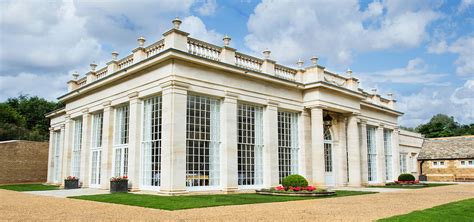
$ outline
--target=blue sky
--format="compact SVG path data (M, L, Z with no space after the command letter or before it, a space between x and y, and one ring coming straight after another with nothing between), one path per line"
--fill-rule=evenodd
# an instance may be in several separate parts
M361 85L366 91L376 87L381 94L395 93L398 109L405 113L400 122L406 126L415 126L428 120L437 113L443 113L453 116L461 123L474 123L474 0L436 0L430 1L396 0L362 1L353 0L335 1L326 0L278 1L237 0L233 1L205 0L192 0L128 1L122 0L50 1L28 0L22 1L2 0L0 4L0 101L22 94L37 95L53 100L66 92L66 83L71 77L71 73L76 70L83 74L88 70L88 64L95 60L101 66L111 59L110 52L117 50L121 56L128 55L136 45L136 37L143 36L151 43L161 38L161 34L171 27L170 21L178 15L183 21L182 29L193 37L221 45L224 33L232 37L232 46L245 53L260 56L263 49L268 48L272 51L272 59L292 67L300 57L308 63L311 56L318 56L322 65L333 71L344 73L349 67L361 81Z

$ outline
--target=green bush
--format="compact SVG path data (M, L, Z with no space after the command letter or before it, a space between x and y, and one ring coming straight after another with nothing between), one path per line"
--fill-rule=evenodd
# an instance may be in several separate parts
M398 178L398 181L415 181L415 177L411 174L400 174Z
M308 182L303 176L296 174L292 175L290 175L284 178L282 182L282 186L286 188L286 189L291 186L294 187L306 187L308 186Z

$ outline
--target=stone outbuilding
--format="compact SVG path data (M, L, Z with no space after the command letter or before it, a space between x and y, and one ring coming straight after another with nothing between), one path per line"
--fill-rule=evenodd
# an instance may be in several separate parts
M469 181L474 181L474 136L468 136L450 137L426 139L423 144L421 152L418 157L418 161L420 168L420 179L426 179L429 181L454 181L458 182Z

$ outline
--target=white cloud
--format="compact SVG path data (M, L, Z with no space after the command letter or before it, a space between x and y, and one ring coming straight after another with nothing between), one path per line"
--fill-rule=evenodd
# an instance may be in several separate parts
M457 121L464 124L474 122L474 80L467 80L463 86L457 88L449 87L442 87L438 88L426 87L416 93L400 97L396 107L406 114L401 118L400 124L406 126L416 126L422 123L426 123L434 115L441 113L446 114L450 116L454 116Z
M428 52L433 53L440 54L448 52L451 53L458 54L458 58L455 62L456 68L456 73L461 76L474 76L474 36L470 37L461 37L456 40L450 45L444 40L432 45L428 48Z
M291 1L277 1L265 0L256 7L247 24L249 32L245 39L247 47L258 53L267 47L271 50L275 58L281 62L292 63L300 57L308 58L315 54L329 58L329 65L337 65L344 67L351 63L353 54L360 52L416 47L425 39L427 26L440 16L424 3L414 3L414 1L386 1L380 2L376 1L369 4L367 9L362 11L358 0L340 1L300 1L296 4Z
M201 6L196 9L197 13L202 16L210 16L214 14L217 8L217 4L216 0L205 0L205 1Z
M219 33L214 30L208 30L202 20L195 16L188 16L183 19L183 22L180 29L190 33L191 37L206 41L212 43L217 44L221 44L223 35Z
M21 73L17 75L12 75L0 76L0 87L1 91L0 96L0 101L3 101L11 97L16 97L22 94L27 94L33 96L39 96L45 98L49 100L56 100L57 97L65 93L67 89L66 81L70 80L70 76L66 74L60 74L40 75L29 73Z
M462 11L461 12L467 9L473 5L474 5L474 0L462 0L459 5L458 10L458 11Z

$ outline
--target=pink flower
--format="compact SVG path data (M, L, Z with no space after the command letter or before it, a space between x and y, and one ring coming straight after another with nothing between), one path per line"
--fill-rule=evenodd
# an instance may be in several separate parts
M284 187L280 185L280 186L275 187L275 189L281 191L281 190L285 190L285 188Z
M306 189L308 191L314 191L316 188L313 186L307 186Z

